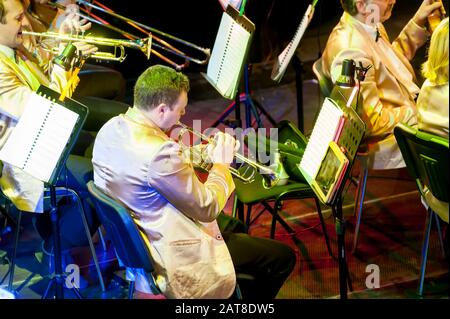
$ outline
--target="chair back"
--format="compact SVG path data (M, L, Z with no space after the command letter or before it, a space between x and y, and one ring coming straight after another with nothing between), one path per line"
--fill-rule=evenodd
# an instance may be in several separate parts
M324 97L329 97L331 94L333 88L333 84L331 80L324 75L322 68L322 59L320 58L314 62L312 68L313 72L315 75L319 83L319 85L321 92Z
M423 196L423 187L425 184L434 196L441 201L448 202L449 189L449 170L448 166L449 160L449 141L441 137L415 129L403 124L398 124L394 130L394 134L400 149L410 175L415 179L420 191Z
M138 268L142 268L150 274L153 270L153 266L150 253L137 227L128 210L121 204L107 195L96 186L92 180L87 183L88 192L92 195L98 216L110 238L115 248L117 255L126 267Z

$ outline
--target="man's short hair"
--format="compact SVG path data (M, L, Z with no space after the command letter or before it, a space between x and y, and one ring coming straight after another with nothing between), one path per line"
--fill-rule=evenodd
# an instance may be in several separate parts
M344 11L353 16L357 14L356 1L357 0L340 0L341 4L342 7Z
M5 24L6 24L6 16L7 12L6 12L4 4L5 0L0 0L0 23ZM24 0L19 0L20 3L24 6L25 6Z
M154 65L145 70L139 77L135 85L134 92L134 106L135 106L141 109L151 109L163 103L167 104L170 107L175 104L182 91L188 92L190 88L189 81L187 76L169 67L160 65Z
M4 0L0 0L0 23L5 24L6 22L5 18L6 14L5 8L4 5Z

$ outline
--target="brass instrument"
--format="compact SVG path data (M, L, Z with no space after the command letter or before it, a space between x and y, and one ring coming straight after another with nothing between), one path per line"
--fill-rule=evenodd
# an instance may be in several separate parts
M241 180L245 183L252 183L255 179L256 170L259 170L263 180L263 188L269 189L277 185L280 180L280 176L277 172L277 170L272 169L272 168L261 164L242 155L243 154L236 153L235 158L247 165L246 170L240 171L233 167L229 167L230 173ZM181 127L181 129L178 135L178 142L184 151L190 147L185 145L182 141L182 136L186 133L190 133L213 145L214 145L215 141L211 138L191 128L180 122L179 121L177 125ZM250 173L248 172L250 169ZM281 163L278 164L282 165Z
M22 31L22 34L36 37L42 40L42 38L49 38L61 41L83 42L99 46L104 46L113 47L114 52L104 52L98 51L88 57L99 60L122 62L126 56L124 47L137 49L143 52L149 60L151 47L151 36L145 39L133 40L114 39L98 37L78 35L63 35L53 32L44 32L40 33L38 32ZM53 48L49 50L54 54L58 54L58 48Z
M87 14L77 14L82 18L119 33L131 40L139 40L139 37L132 34L112 25L103 19L100 18L91 12L94 9L110 15L115 18L123 21L132 26L154 40L149 49L151 53L173 66L176 70L180 70L188 66L190 61L200 65L203 65L207 63L210 57L211 52L209 48L204 48L169 34L130 19L116 13L112 10L104 5L96 1L92 1L97 4L94 4L88 1L80 0L75 1L80 5L80 9ZM171 40L175 41L202 53L204 57L203 59L190 56L179 49L170 44L166 41L155 34L158 34ZM184 63L180 64L173 61L152 48L152 47L180 57L184 59ZM61 9L65 9L65 7L59 4L50 2L47 4ZM90 9L83 8L88 6Z
M445 18L446 14L446 13L443 3L442 5L442 0L435 0L431 2L440 2L441 6L439 10L436 10L431 13L427 18L428 24L428 28L431 34L432 33L433 33L441 21Z

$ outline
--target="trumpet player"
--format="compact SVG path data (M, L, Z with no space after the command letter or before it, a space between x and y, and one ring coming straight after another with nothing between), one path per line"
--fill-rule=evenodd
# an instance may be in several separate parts
M29 22L26 18L22 2L18 0L0 0L0 149L16 126L32 93L38 89L41 84L60 92L64 89L72 75L70 71L66 71L58 65L52 65L51 61L37 48L31 46L27 50L24 46L24 38L21 31L30 28ZM3 192L12 202L17 209L28 212L43 212L46 208L43 198L44 183L27 174L20 169L6 163L3 163L0 175L0 186ZM80 246L87 243L85 236L78 236L84 232L79 212L69 206L67 210L63 210L61 218L62 248L68 248L72 246ZM61 182L78 191L85 189L85 185L80 176L92 170L89 160L77 157L69 156L67 178L60 178ZM69 32L74 23L70 20L75 16L70 13L66 15L67 20L62 23L61 32ZM51 246L50 230L45 227L39 227L50 252ZM89 54L96 51L95 47L78 43L77 47L84 54ZM40 214L44 219L38 218L38 224L47 225L48 214ZM76 85L75 80L69 91L69 97Z
M248 236L242 223L221 213L235 186L228 168L236 151L236 142L232 136L222 133L215 135L215 144L207 148L213 163L206 182L202 183L196 176L193 166L179 145L167 135L168 130L177 123L185 112L188 101L189 82L186 76L168 67L155 65L143 72L137 80L134 90L134 105L125 113L111 119L101 128L96 138L93 151L94 182L103 191L128 207L136 223L141 227L153 259L156 281L160 294L151 290L145 275L138 270L133 270L138 298L228 298L234 293L236 282L236 273L245 273L253 276L255 280L245 285L241 283L240 287L244 298L275 298L280 288L293 269L296 259L292 249L280 242Z

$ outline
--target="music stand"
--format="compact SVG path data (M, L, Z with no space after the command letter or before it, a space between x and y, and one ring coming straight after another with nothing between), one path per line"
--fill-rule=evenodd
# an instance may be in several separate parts
M279 83L282 79L286 71L286 68L292 59L293 65L295 71L296 79L297 105L297 123L301 132L304 132L303 103L302 78L301 74L303 71L302 63L300 59L295 53L302 38L314 15L314 10L318 0L313 0L312 2L308 7L292 39L286 47L277 58L273 66L271 79Z
M254 117L258 128L264 127L260 117L260 113L264 115L271 124L271 125L275 126L276 122L268 112L256 101L252 97L250 92L249 69L251 69L251 65L247 63L244 66L244 92L242 93L238 92L236 95L235 100L230 104L228 106L215 122L210 127L217 127L221 123L234 128L238 127L242 127L241 112L240 107L240 103L244 103L245 107L245 118L246 128L253 126L252 119L252 113ZM235 120L225 120L234 109L235 113Z
M63 102L59 100L60 94L46 87L41 85L37 92L47 97L56 101L61 105L70 110L78 114L78 118L66 146L60 156L56 166L49 181L44 184L49 189L50 197L50 215L54 246L54 251L55 271L42 298L45 299L52 285L55 285L55 298L60 299L64 298L64 279L66 275L63 271L62 265L59 224L58 205L56 199L56 184L61 173L66 164L66 162L71 151L76 142L80 132L88 116L88 108L84 105L76 101L66 97ZM78 298L82 299L82 297L77 287L72 287L73 290Z
M352 290L346 258L345 245L345 222L342 209L342 194L351 173L351 169L356 156L357 150L365 134L366 126L354 109L345 105L342 100L335 101L326 97L317 119L300 164L299 168L306 180L323 204L331 207L335 223L338 248L339 278L340 299L347 299L347 285ZM329 169L336 166L343 169ZM323 177L329 175L332 179Z
M213 85L222 96L234 100L211 126L216 127L221 123L235 128L242 127L240 108L240 103L245 102L245 120L247 128L252 125L252 113L259 127L263 126L259 115L258 110L268 118L272 125L276 124L272 117L262 107L259 103L254 102L250 94L249 75L249 64L245 62L247 58L252 37L255 27L253 23L244 15L245 6L247 1L243 0L239 10L233 6L229 4L224 12L208 66L207 75L203 74L208 81ZM226 117L235 109L236 120L232 121L225 121ZM239 87L242 74L244 70L244 93L239 92Z
M47 296L51 286L55 283L55 298L64 298L63 285L63 279L64 275L61 262L60 237L58 217L58 209L56 189L58 179L65 165L69 155L76 141L88 114L88 107L69 98L63 98L63 96L47 87L41 85L37 91L30 96L24 111L14 130L0 151L0 158L4 161L19 168L30 175L44 183L44 192L50 195L50 216L54 245L55 271L45 292L43 299ZM78 195L73 191L66 188L67 194ZM76 296L81 297L78 290L74 289Z

